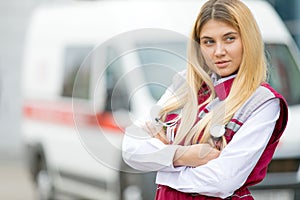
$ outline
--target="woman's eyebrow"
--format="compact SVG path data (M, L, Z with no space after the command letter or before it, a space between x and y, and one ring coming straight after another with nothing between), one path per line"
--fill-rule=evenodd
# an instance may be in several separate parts
M238 32L231 31L226 33L223 35L223 37L226 36L234 34L234 35L238 35ZM203 35L205 36L200 37L200 41L202 39L213 39L213 37L207 36Z
M205 39L212 39L212 37L206 36L202 36L200 39L200 40Z
M229 32L224 34L223 36L226 36L234 34L234 35L238 35L238 32L235 32L231 31Z

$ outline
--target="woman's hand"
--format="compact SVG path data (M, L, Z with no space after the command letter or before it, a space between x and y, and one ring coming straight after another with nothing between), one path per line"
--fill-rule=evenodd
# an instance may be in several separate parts
M157 126L155 125L151 122L146 122L144 127L143 127L145 131L147 131L151 136L160 140L161 141L165 144L169 144L169 142L166 136L166 134L162 126Z
M198 144L187 146L181 146L177 149L173 159L173 165L176 166L185 166L196 167L205 164L209 161L218 157L220 153L220 151L210 145L206 143L204 144ZM146 122L144 127L143 127L145 131L147 131L151 136L156 138L163 142L165 144L169 144L169 142L166 136L166 134L162 126L157 126L150 122Z
M173 165L176 166L184 166L195 167L206 164L209 161L218 157L220 153L220 151L212 147L208 144L204 143L206 144L198 144L187 146L182 146L177 149L175 155L174 154Z

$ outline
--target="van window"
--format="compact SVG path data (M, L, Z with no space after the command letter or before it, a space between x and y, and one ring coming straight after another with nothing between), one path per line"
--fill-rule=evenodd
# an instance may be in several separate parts
M130 110L129 96L128 92L124 78L122 78L122 73L121 68L122 70L122 64L121 59L118 59L118 55L116 51L116 50L111 47L107 47L106 66L105 70L106 82L106 96L105 110L108 111L114 111L122 109L126 110Z
M286 45L282 44L266 44L266 49L268 53L270 58L269 63L270 64L269 71L270 79L269 81L272 86L275 89L285 97L289 105L294 105L300 103L300 86L299 88L300 80L300 73L296 63L289 49Z
M91 67L89 59L84 62L85 57L91 52L92 48L91 46L69 46L65 48L64 59L65 57L64 68L64 78L62 94L63 97L73 97L85 99L89 99L90 85L90 79ZM73 91L75 81L76 79L76 87Z
M176 72L179 72L185 69L187 65L186 56L186 42L182 41L183 42L177 42L155 43L141 43L136 46L140 49L137 52L143 67L142 67L146 81L148 83L147 85L154 99L158 100L164 92L168 86L172 84L172 79Z
M157 81L157 83L162 83L161 79L166 87L172 83L172 78L176 71L181 71L186 68L187 64L186 60L184 58L186 54L186 42L176 42L178 43L142 44L137 45L140 49L138 52L141 62L144 65L143 70L147 82L151 83ZM286 45L282 44L265 44L269 59L269 81L272 86L275 89L285 97L289 105L300 104L300 72L294 58ZM158 100L167 88L157 84L148 84L148 87L154 99ZM177 53L180 52L181 57L171 53L172 49ZM174 68L174 70L170 70L169 66ZM142 47L149 47L147 48L140 48Z

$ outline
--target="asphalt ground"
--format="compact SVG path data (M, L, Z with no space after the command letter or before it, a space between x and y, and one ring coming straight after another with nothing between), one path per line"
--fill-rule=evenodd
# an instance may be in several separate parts
M28 172L26 168L24 163L20 160L10 159L1 159L0 162L0 199L3 200L37 200L37 194L34 188L34 184L32 183Z
M32 182L24 161L21 160L23 159L11 157L2 159L4 158L0 154L0 200L38 200L37 196L38 196L34 186L34 183ZM253 197L254 195L255 200L293 200L293 196L286 190L274 190L270 191L252 191Z

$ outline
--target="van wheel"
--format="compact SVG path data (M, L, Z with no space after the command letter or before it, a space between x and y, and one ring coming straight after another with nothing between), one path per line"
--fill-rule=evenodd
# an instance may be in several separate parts
M51 180L51 176L50 176L46 166L45 159L44 159L40 157L40 159L38 165L38 170L36 174L36 182L38 195L40 200L54 200L55 198L53 185Z
M142 191L140 187L141 183L138 176L135 174L128 173L124 172L120 172L120 177L121 195L121 200L143 200L142 195ZM140 181L140 185L139 183Z
M300 189L298 188L295 189L295 194L294 199L300 199Z
M153 200L155 197L155 193L156 189L155 180L156 173L153 172L149 173L132 173L122 172L121 170L120 175L121 196L121 198L119 199L126 200Z
M45 170L40 170L38 174L37 175L37 186L39 198L41 200L52 200L53 198L53 190L50 178L47 171Z

